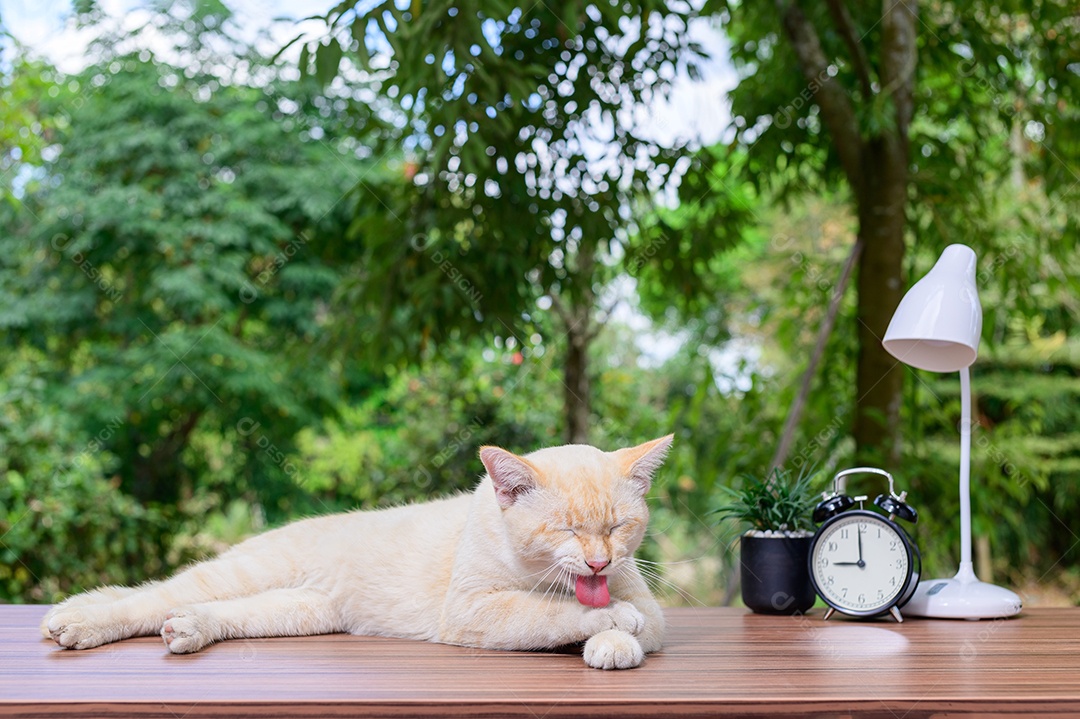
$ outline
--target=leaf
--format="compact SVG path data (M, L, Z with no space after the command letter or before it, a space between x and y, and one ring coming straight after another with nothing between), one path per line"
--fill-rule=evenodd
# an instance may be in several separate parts
M744 477L741 489L722 487L722 491L731 498L732 502L714 510L722 519L731 518L744 522L754 528L784 531L810 530L813 526L811 516L816 500L813 486L816 475L815 468L803 465L797 477L792 477L790 470L776 468L765 480L749 475Z
M358 16L351 25L351 35L357 42L356 55L362 68L367 69L370 67L370 54L366 42L366 31L368 20L367 18Z
M315 60L315 77L318 83L324 87L330 84L337 75L343 53L341 46L336 38L330 38L317 49Z
M298 66L301 76L305 78L310 76L310 51L309 46L305 43L301 50L298 62Z
M448 131L442 137L437 140L431 152L431 162L429 163L432 167L439 168L444 167L446 162L445 158L448 151L453 140L453 134Z

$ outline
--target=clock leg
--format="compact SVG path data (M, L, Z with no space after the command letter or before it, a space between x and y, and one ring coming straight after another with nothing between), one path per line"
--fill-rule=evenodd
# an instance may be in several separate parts
M892 616L893 616L897 623L901 623L904 621L902 616L899 610L896 606L892 606L889 610Z
M835 613L836 609L832 607L830 607L826 612L824 616L824 620L826 621L830 619Z

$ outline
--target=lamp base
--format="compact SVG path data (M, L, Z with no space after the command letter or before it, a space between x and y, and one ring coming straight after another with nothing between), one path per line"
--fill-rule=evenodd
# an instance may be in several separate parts
M905 615L931 618L968 619L972 620L1009 617L1018 614L1022 608L1022 600L1017 594L1005 588L979 581L975 576L970 563L963 564L954 578L924 580L919 583L913 596L902 608Z

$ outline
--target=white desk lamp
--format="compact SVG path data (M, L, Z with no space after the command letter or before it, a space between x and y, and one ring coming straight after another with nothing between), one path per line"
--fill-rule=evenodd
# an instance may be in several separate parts
M1009 617L1020 612L1022 604L1020 597L1010 590L979 581L975 575L972 563L970 485L971 403L969 366L976 360L982 325L982 313L976 286L976 255L972 249L962 244L954 244L947 247L931 271L906 293L893 316L883 341L884 348L897 359L913 367L936 372L959 372L961 381L961 406L960 511L961 553L959 571L953 578L924 580L920 582L912 598L904 607L904 615L940 618L973 619Z

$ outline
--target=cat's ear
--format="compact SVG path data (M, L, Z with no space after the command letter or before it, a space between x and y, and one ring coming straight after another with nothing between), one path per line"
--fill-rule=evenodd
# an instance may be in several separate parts
M536 487L538 473L534 466L526 460L510 452L494 446L485 446L480 449L480 458L491 478L499 506L505 509L511 506L525 493Z
M630 448L618 450L614 453L620 462L623 474L636 485L643 496L647 493L651 485L654 474L663 463L673 441L674 435L670 434L664 437Z

